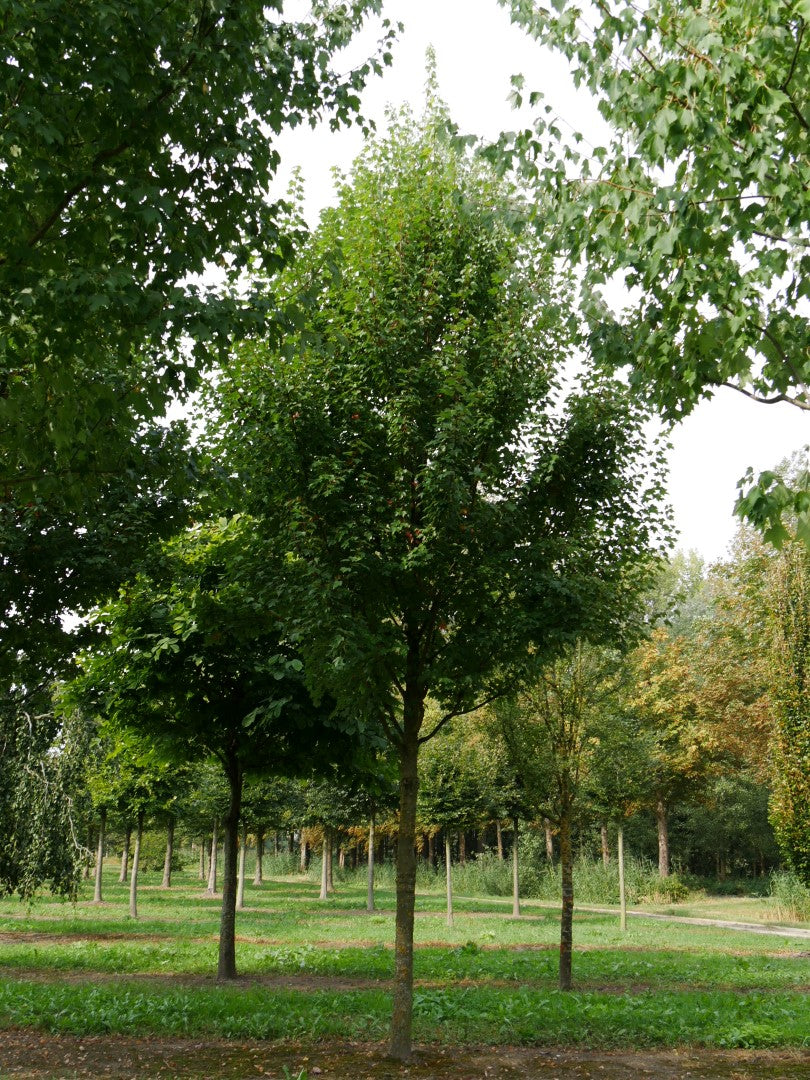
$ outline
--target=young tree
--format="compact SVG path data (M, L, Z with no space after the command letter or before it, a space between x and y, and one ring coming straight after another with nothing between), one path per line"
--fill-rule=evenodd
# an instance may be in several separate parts
M640 6L631 0L580 6L569 0L543 6L518 0L501 0L518 24L569 59L576 84L588 87L614 133L610 143L586 156L581 143L567 147L556 124L541 121L518 144L542 194L541 228L549 228L548 190L558 195L552 215L559 244L583 270L583 307L590 321L593 349L612 366L631 366L630 381L676 420L722 385L764 402L787 401L809 410L808 294L810 225L806 144L810 122L806 72L810 58L808 0L736 0L724 4L659 0ZM782 512L798 512L794 525L802 539L810 538L807 473L788 486L767 472L739 500L738 511L778 543L785 535ZM620 275L634 296L620 320L610 315L601 288L613 275ZM542 161L551 143L560 149L553 163L537 169L538 139Z
M239 346L218 385L226 451L251 508L289 553L286 595L279 597L314 688L335 698L339 711L380 719L399 766L400 794L397 869L396 963L390 1054L404 1061L411 1053L415 839L418 749L448 721L502 692L532 638L545 653L580 631L620 632L635 579L645 577L650 538L659 518L657 471L646 488L639 424L619 387L590 381L564 403L552 391L557 366L568 354L571 335L550 259L527 241L519 199L482 168L469 163L444 140L445 115L435 103L423 122L392 117L389 137L369 145L283 287L291 297L306 292L317 297L298 330L280 346ZM428 693L441 706L437 722L425 722Z
M271 614L256 599L242 574L253 558L250 522L239 519L198 527L161 547L150 567L99 613L98 621L109 633L106 647L87 657L83 679L85 694L97 696L101 707L125 726L147 734L184 760L215 756L227 779L229 798L224 820L223 894L218 979L227 980L236 977L235 938L238 832L244 775L247 771L311 769L325 753L329 760L340 755L341 731L323 725L324 710L316 710L304 686L301 660L277 632Z

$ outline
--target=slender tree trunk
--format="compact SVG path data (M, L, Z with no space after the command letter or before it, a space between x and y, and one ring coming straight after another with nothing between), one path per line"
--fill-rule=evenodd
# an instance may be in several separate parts
M459 861L460 865L465 866L466 864L466 836L464 831L460 831L458 835L459 857Z
M258 827L256 837L256 863L253 881L254 886L260 886L263 882L263 866L264 828Z
M278 831L274 831L273 838L273 842L274 856L278 856L279 852L279 844Z
M625 878L625 865L623 831L623 824L618 826L617 847L619 878L620 908L620 929L626 932L627 924L627 912Z
M174 849L175 819L174 815L170 815L167 825L167 839L162 882L162 888L167 889L171 887L171 881L172 865Z
M131 918L137 919L138 915L137 908L137 898L138 878L141 846L143 830L144 812L139 810L137 817L137 824L132 866L130 884L130 889L129 912Z
M125 830L125 836L122 851L120 875L118 881L123 884L127 883L128 871L128 867L132 828L128 823Z
M214 896L216 892L217 880L218 821L214 818L212 832L209 861L209 870L207 888L207 895Z
M605 867L609 866L610 860L610 852L607 825L603 823L600 827L602 860Z
M504 861L505 857L504 853L503 836L502 829L500 821L496 821L495 825L496 827L496 848L499 861Z
M543 823L544 827L546 855L548 862L553 864L554 858L554 851L553 834L551 825L548 819L544 819Z
M424 712L424 695L417 685L415 647L410 646L408 660L409 673L404 698L402 739L399 745L399 777L400 797L396 862L395 969L391 1030L390 1057L403 1063L411 1059L412 1047L413 979L413 942L416 866L414 846L415 837L418 785L418 740Z
M340 870L345 870L346 860L346 853L345 846L341 845L339 852L339 861L338 865Z
M453 926L454 922L452 882L451 851L451 844L449 831L445 830L445 865L446 887L447 923L448 926Z
M302 874L306 874L308 861L307 854L307 850L308 844L302 832L300 848L300 871Z
M107 812L106 808L101 808L99 816L99 827L97 853L95 870L94 903L102 903L102 876L104 852Z
M428 863L431 868L435 867L436 862L435 845L435 836L432 832L428 838Z
M237 882L238 833L241 808L243 773L236 753L233 749L226 758L225 769L229 787L229 805L223 824L223 888L217 974L217 981L227 981L237 978L235 947L235 938Z
M247 848L247 825L243 824L241 832L241 841L239 849L238 864L238 877L236 901L236 907L238 911L244 909L245 877L246 850Z
M325 901L328 897L328 832L325 827L323 831L321 868L321 878L319 900Z
M200 853L199 876L200 880L204 882L206 881L206 838L202 836L200 844Z
M562 900L560 934L559 986L562 991L572 990L573 894L573 865L571 835L571 808L563 801L561 813L559 838L562 885Z
M512 884L513 888L512 903L512 917L519 918L521 914L520 904L519 881L519 849L518 845L519 833L519 821L516 816L513 821L512 865Z
M659 877L664 878L669 877L670 867L667 810L663 798L659 797L656 804L656 818L658 837L659 865Z
M334 892L333 868L333 851L334 837L331 829L327 829L327 835L326 857L327 859L327 893L330 894Z
M367 864L367 912L375 912L374 879L374 860L375 854L374 850L375 834L375 818L372 813L369 822L368 855Z

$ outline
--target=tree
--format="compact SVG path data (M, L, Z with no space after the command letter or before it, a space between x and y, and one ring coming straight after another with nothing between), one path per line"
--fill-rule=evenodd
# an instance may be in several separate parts
M377 0L320 1L300 20L284 18L281 0L223 5L200 0L142 0L127 6L96 0L78 6L66 0L19 0L2 5L0 40L0 466L0 680L31 687L30 673L20 674L21 661L30 660L39 678L73 651L60 623L63 612L88 606L118 586L122 553L137 531L141 542L168 507L166 490L155 493L178 453L177 436L153 425L172 399L197 387L202 366L251 318L264 329L272 302L219 300L195 282L215 262L237 277L251 258L271 272L289 257L296 228L285 216L284 204L268 196L279 159L274 137L285 128L328 115L336 126L357 117L359 88L390 59L391 29L385 21L377 55L342 76L333 69L333 58L378 4Z
M500 0L518 24L569 59L575 83L589 88L614 134L610 144L586 154L581 145L565 146L556 123L541 120L514 145L542 192L541 228L549 229L548 191L556 190L553 224L560 246L583 270L583 308L590 322L592 348L609 366L630 367L630 382L674 420L688 414L699 400L724 385L763 402L785 401L810 410L807 298L810 294L810 243L806 141L810 127L810 99L804 74L810 61L809 6L806 0L738 0L720 5L680 0L654 0L641 8L631 0L580 7L566 0L544 7L519 0ZM810 479L805 474L789 489L771 472L753 483L749 472L737 509L776 543L784 539L783 511L797 512L798 536L810 540ZM633 291L633 299L619 320L610 314L601 289L614 276Z
M620 386L589 381L563 403L552 391L556 366L568 353L571 335L549 257L528 243L518 196L455 151L442 136L447 118L434 100L423 122L392 116L389 136L368 146L303 255L279 287L290 296L311 293L315 298L298 331L284 342L238 346L218 386L223 432L219 453L227 456L251 508L288 553L290 571L278 601L316 692L333 696L339 712L382 725L399 767L400 792L397 858L396 962L391 1055L404 1061L411 1053L416 808L418 750L451 718L504 691L533 638L547 652L582 629L622 634L637 580L645 577L651 536L658 521L656 467L649 488L639 480L648 464L637 421ZM441 708L435 724L425 719L428 693Z
M593 726L614 694L617 666L616 657L608 651L594 647L585 642L576 642L551 662L539 663L534 667L534 677L517 697L498 702L495 707L498 730L505 744L512 768L520 778L527 797L542 814L558 826L562 885L559 978L560 990L572 989L573 900L573 828L580 801L581 788L593 750Z
M324 709L317 710L304 686L301 660L277 632L272 615L257 601L243 575L252 558L250 521L240 519L199 526L161 547L146 571L122 589L117 599L98 612L98 623L108 631L108 644L86 658L82 691L122 725L152 737L167 752L187 760L215 757L228 783L229 800L224 819L223 897L217 978L225 980L236 977L235 932L238 827L245 772L256 770L309 770L324 756L339 757L340 732L323 724Z
M810 556L803 545L791 542L780 554L773 571L770 594L775 646L771 658L776 670L774 697L776 705L776 721L773 745L773 791L770 814L779 845L793 869L806 885L810 884L810 689L808 685L808 657L810 653Z

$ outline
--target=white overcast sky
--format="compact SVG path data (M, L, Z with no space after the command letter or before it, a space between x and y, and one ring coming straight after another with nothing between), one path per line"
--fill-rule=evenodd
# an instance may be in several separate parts
M511 74L524 73L527 90L541 90L566 127L578 128L592 144L606 140L606 129L587 93L575 91L565 61L544 51L509 22L508 15L494 0L387 0L383 14L406 25L395 49L393 66L369 85L363 100L364 113L383 125L386 106L409 102L418 110L423 100L426 48L435 47L440 91L461 131L487 137L524 125L532 113L516 114L508 103ZM682 549L695 549L709 561L722 558L736 528L732 512L737 482L750 464L757 471L772 466L810 441L810 419L787 405L761 406L730 390L721 390L713 400L704 402L673 432L669 489ZM347 170L362 144L358 131L336 133L320 130L292 132L279 143L284 169L301 166L307 189L307 212L311 225L333 196L331 167ZM378 26L370 24L368 36L360 38L352 50L352 58L371 51Z

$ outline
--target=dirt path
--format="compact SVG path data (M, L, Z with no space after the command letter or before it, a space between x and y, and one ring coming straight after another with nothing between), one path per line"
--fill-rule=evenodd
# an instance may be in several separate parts
M240 1043L198 1040L55 1036L26 1031L4 1031L0 1045L0 1076L17 1080L87 1080L100 1077L111 1080L246 1080L258 1077L305 1080L531 1080L715 1080L806 1080L810 1075L810 1052L712 1051L698 1049L658 1052L544 1050L506 1047L427 1048L419 1052L411 1066L398 1066L386 1060L384 1046L359 1044L270 1045L258 1042Z

